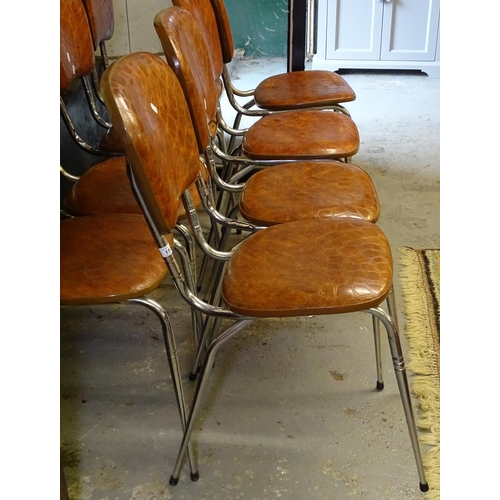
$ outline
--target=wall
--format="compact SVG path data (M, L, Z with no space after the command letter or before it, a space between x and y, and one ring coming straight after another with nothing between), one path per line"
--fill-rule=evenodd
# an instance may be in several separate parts
M235 48L241 48L245 50L244 56L259 57L287 57L288 9L289 0L225 0L226 6L230 20Z
M157 54L162 52L161 46L153 26L153 19L158 12L168 7L173 6L171 0L113 0L115 24L113 37L106 44L108 56L112 58L121 56L132 52L143 51L152 52Z
M235 47L244 50L244 56L261 57L287 57L288 5L288 0L226 0L226 6L231 24ZM153 26L154 16L160 11L172 5L171 0L113 0L115 23L113 38L106 43L109 58L115 58L135 51L146 51L160 54L162 50Z

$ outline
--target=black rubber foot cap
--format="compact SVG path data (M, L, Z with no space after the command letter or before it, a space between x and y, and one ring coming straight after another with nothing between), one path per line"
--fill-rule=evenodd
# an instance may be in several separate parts
M198 481L199 479L199 474L198 472L194 473L191 472L190 474L192 482L193 481Z
M380 391L384 389L384 383L382 382L377 382L377 387L376 387L378 391Z
M421 484L423 483L419 483L420 487L420 489L422 492L426 492L429 491L429 485L427 483Z
M195 381L197 377L197 375L198 374L194 373L191 372L189 376L189 380L191 381Z
M178 478L174 478L172 475L169 480L169 484L172 486L173 486L177 485L179 480Z

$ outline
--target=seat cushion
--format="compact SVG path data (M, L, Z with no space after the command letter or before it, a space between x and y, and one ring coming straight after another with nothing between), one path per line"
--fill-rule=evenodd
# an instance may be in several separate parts
M109 303L142 296L158 287L167 274L167 268L156 243L142 215L114 214L104 214L94 216L78 217L61 221L60 228L60 305L75 305Z
M262 81L256 88L254 96L256 104L263 109L274 110L300 109L315 106L326 106L344 103L355 100L356 96L354 91L344 78L337 74L330 71L318 70L311 71L295 71L271 76Z
M107 213L141 214L143 213L135 198L131 187L131 183L127 173L125 156L111 158L95 165L85 172L66 194L63 204L72 215L89 215ZM189 188L195 209L201 205L200 197L195 185ZM186 218L184 206L180 202L178 214L179 220Z
M328 110L298 110L276 113L262 117L249 128L242 142L243 153L250 159L274 159L279 160L302 159L339 159L353 156L359 150L359 135L357 127L352 119L341 113Z
M240 211L245 219L256 224L267 226L292 221L304 219L342 217L361 219L375 223L379 216L380 208L377 194L370 176L362 169L350 163L330 161L328 162L301 162L279 165L263 169L252 175L246 183L240 201Z
M226 270L223 280L223 300L232 311L249 317L277 317L330 314L358 311L377 306L387 297L392 285L393 267L391 251L385 235L379 227L366 221L347 219L311 219L272 226L249 236L237 246Z
M127 173L125 156L121 156L108 159L95 165L86 171L67 193L63 203L70 213L77 215L87 215L103 213L116 213L143 214L134 196Z

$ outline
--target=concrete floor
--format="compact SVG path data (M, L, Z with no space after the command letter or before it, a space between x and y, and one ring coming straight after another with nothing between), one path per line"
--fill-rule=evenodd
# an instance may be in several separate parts
M176 487L168 484L181 436L181 432L161 334L157 320L139 306L109 306L64 308L61 312L61 451L71 500L236 499L262 500L275 499L311 500L361 498L368 500L410 500L426 498L418 486L418 477L387 344L383 343L385 391L375 391L375 366L370 316L361 313L340 316L258 321L244 333L222 348L216 362L205 403L194 433L194 444L199 463L200 481L191 482L186 466ZM420 73L350 72L343 75L357 92L357 100L347 105L360 131L361 147L352 162L364 168L373 178L383 208L379 224L391 243L398 273L398 248L403 247L440 247L439 208L439 81ZM167 306L176 333L187 393L191 394L193 383L187 379L193 355L189 312L168 279L152 296ZM237 85L246 89L269 74L287 70L284 61L243 60L234 62L232 70ZM404 331L403 305L397 275L394 284Z

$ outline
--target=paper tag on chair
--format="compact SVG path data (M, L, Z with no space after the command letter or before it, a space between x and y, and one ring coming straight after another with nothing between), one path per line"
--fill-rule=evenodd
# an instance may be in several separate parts
M168 243L163 247L159 248L159 250L161 254L164 258L166 258L172 255L172 250L169 244Z

